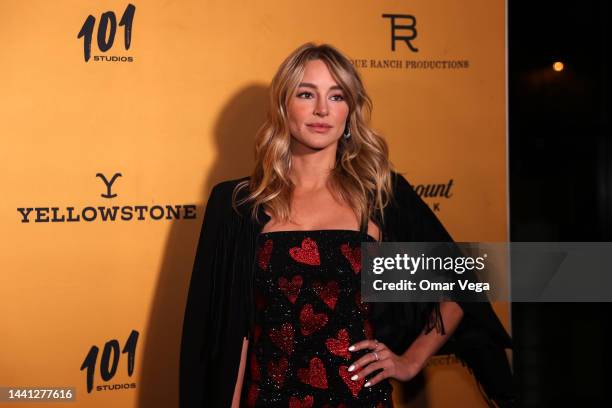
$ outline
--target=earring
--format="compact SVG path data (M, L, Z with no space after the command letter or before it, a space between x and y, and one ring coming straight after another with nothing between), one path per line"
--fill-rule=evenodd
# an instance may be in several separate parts
M349 139L351 136L350 128L347 126L349 125L347 125L343 134L344 139Z

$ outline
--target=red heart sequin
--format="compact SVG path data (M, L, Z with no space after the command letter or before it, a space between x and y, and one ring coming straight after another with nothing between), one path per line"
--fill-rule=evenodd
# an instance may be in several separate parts
M314 387L327 390L328 386L325 367L321 359L317 357L313 357L309 363L309 368L302 368L298 369L297 376L302 383L308 384Z
M279 288L287 297L291 303L295 304L297 298L301 287L303 282L302 276L298 275L294 275L290 283L286 277L280 277L278 280L278 284Z
M351 392L354 397L356 398L365 382L365 378L361 376L356 380L354 381L350 379L354 374L359 372L360 370L355 371L351 372L348 372L348 367L344 365L339 367L339 374Z
M258 382L261 378L261 375L259 367L259 364L255 355L256 354L252 354L251 357L250 366L251 376L253 380L257 380Z
M355 274L359 273L361 269L361 247L352 248L347 244L342 244L340 248L342 253L348 260Z
M289 355L292 355L293 350L294 329L292 323L285 323L279 328L274 328L270 330L269 336L273 343L280 349Z
M288 361L286 357L282 357L276 362L270 360L267 365L268 374L278 388L281 388L284 382L286 373L288 368Z
M333 310L335 308L338 297L339 289L339 284L335 281L329 281L325 286L320 282L314 282L312 285L313 289L318 296L326 303L329 308Z
M289 401L289 408L312 408L314 405L314 400L313 396L309 395L308 395L301 400L294 396L291 397Z
M259 393L259 389L257 385L255 384L251 384L248 391L247 402L247 406L250 407L255 407L256 401Z
M313 306L310 304L305 304L300 313L301 333L305 336L309 335L322 328L326 324L328 320L328 316L324 313L315 314L313 310Z
M259 266L262 270L266 270L270 259L273 247L273 240L269 239L265 241L263 246L259 248L257 255L257 262Z
M325 343L327 348L332 354L343 357L350 360L351 358L351 353L347 350L350 344L348 331L345 329L340 329L337 334L337 338L328 338Z
M294 247L290 248L289 252L291 257L296 261L310 265L320 265L320 257L317 245L315 241L307 236L302 242L300 247Z

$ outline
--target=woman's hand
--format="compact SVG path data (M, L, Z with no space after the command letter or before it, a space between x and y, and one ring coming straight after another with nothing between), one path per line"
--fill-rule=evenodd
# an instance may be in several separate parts
M407 381L415 377L422 368L422 364L413 361L404 355L401 356L394 353L384 344L375 340L363 340L349 347L349 351L354 352L359 350L368 349L372 350L353 363L348 369L349 372L355 372L355 375L350 378L355 381L365 377L376 370L383 369L380 372L363 385L369 387L374 385L387 378L394 378L401 381Z
M443 335L434 330L427 332L422 332L402 355L396 355L384 344L375 340L364 340L356 343L347 349L352 352L365 349L371 351L356 361L347 371L356 373L351 379L357 380L362 379L378 369L383 370L363 385L368 387L376 384L386 378L394 378L401 381L407 381L415 377L425 365L430 356L434 355L453 333L459 324L463 316L463 311L460 305L455 302L449 301L440 303L440 312L445 330Z

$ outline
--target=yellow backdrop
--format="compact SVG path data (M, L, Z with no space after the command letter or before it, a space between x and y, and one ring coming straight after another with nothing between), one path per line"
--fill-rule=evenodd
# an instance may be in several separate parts
M388 139L394 164L426 199L457 241L507 241L505 2L500 0L312 1L134 1L29 0L0 2L2 146L0 153L2 197L0 201L1 255L0 308L4 320L0 328L0 387L75 387L77 407L172 407L178 404L178 361L181 327L189 278L206 197L216 181L247 175L251 168L253 135L265 116L267 85L281 60L305 41L329 42L347 53L359 68L374 102L373 126ZM425 390L414 394L395 384L398 407L485 406L469 373L451 358L433 360L425 374ZM507 305L496 305L504 323L508 321Z

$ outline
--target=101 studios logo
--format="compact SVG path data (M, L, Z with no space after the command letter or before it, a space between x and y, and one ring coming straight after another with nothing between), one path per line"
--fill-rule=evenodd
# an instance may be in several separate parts
M101 14L96 30L96 19L93 15L89 15L85 20L77 36L78 39L83 39L83 54L85 62L89 61L91 57L92 40L95 32L97 45L100 52L105 53L112 49L117 31L117 26L122 27L123 31L124 49L129 50L131 43L134 17L136 8L133 4L128 4L121 17L118 24L116 14L112 11L107 11ZM131 56L119 55L94 55L94 61L123 62L133 62L134 58Z
M92 345L81 365L80 370L86 372L87 393L91 393L94 385L94 379L99 363L99 370L100 378L105 382L109 382L114 378L117 371L120 360L120 354L125 354L127 362L127 374L130 378L134 372L135 362L136 348L139 335L138 331L133 329L121 349L118 339L112 339L106 342L103 348L102 355L100 356L100 348L96 345ZM136 388L136 382L126 383L106 384L96 386L96 391L105 391Z

